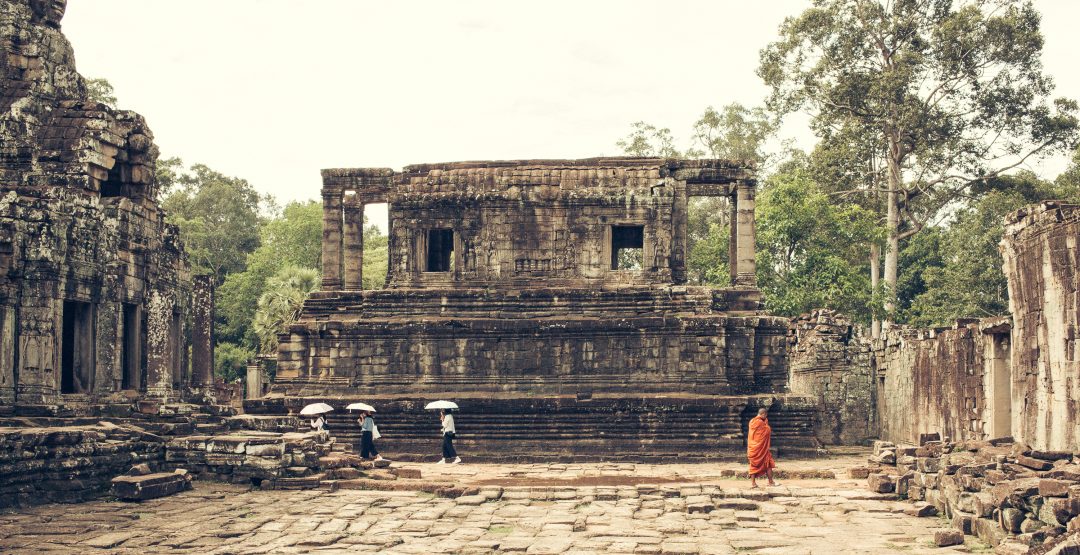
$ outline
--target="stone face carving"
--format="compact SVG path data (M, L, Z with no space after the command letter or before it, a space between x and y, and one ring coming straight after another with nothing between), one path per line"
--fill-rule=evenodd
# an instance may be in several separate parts
M78 395L79 400L107 399L126 389L165 398L175 397L182 380L184 319L189 303L189 271L175 227L167 224L158 203L153 169L158 152L147 124L139 114L109 108L88 99L84 79L76 71L71 46L58 29L67 3L63 1L0 0L0 72L4 83L0 98L0 315L0 403L24 405L66 402L64 394Z

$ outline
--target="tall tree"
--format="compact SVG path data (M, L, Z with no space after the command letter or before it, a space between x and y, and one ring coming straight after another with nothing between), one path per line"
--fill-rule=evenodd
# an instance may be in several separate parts
M170 193L161 203L168 213L169 221L179 226L194 272L213 274L216 285L221 285L228 274L242 271L246 265L246 258L259 244L259 227L262 219L261 212L264 208L273 206L272 196L259 194L246 180L227 176L201 164L195 164L188 171L176 174L174 178L179 188ZM160 165L157 173L162 174Z
M883 191L887 237L883 278L888 292L885 308L891 321L895 307L900 241L922 230L924 222L976 184L1012 170L1030 159L1074 147L1078 138L1077 102L1061 98L1051 101L1052 80L1043 73L1040 58L1043 45L1039 14L1028 0L814 0L813 7L781 24L780 39L763 49L758 73L772 90L767 106L781 115L809 107L819 130L847 122L867 137L884 156L886 175Z
M631 133L622 139L616 140L616 144L627 156L650 157L681 158L686 156L674 146L674 140L669 128L659 128L642 121L633 123Z

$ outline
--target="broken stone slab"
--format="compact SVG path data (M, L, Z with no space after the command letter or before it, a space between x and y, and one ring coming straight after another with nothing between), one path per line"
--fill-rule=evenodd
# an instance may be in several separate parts
M160 473L134 476L118 476L111 481L113 495L119 499L126 501L141 501L171 495L191 488L190 477L187 472Z
M1045 471L1053 468L1053 463L1046 460L1031 457L1023 455L1018 455L1016 458L1016 463L1027 468L1038 471Z
M923 433L919 435L919 445L923 446L931 442L940 442L941 438L940 433Z
M961 531L952 529L946 529L944 530L938 530L934 532L934 543L939 547L945 547L964 544L964 535Z
M422 473L420 469L408 467L393 467L389 469L391 473L403 479L422 479Z
M994 485L990 490L992 504L997 507L1023 507L1025 498L1037 495L1039 487L1040 478L1020 478L1022 479L1004 481Z
M1029 455L1030 457L1046 461L1071 460L1072 458L1072 453L1068 451L1048 450L1032 450Z
M895 489L895 482L893 477L886 474L873 474L868 477L868 485L871 491L878 493L892 493Z
M904 513L911 516L920 517L927 517L936 516L938 512L937 508L925 502L920 502L907 507L904 509Z
M1040 479L1038 492L1041 497L1067 497L1069 493L1069 488L1076 483L1074 482L1063 480L1050 478Z

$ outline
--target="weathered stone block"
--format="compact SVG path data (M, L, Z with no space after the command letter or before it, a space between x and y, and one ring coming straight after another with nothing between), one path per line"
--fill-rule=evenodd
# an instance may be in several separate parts
M937 530L934 534L934 541L936 546L943 547L956 545L960 545L964 543L964 535L961 531L949 529L950 530Z
M119 499L127 501L140 501L170 495L190 488L190 477L181 473L158 473L136 476L118 476L111 481L112 487L112 494Z

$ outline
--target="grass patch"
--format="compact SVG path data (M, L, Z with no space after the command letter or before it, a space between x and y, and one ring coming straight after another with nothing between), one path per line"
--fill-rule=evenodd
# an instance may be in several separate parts
M494 534L503 534L501 535L509 534L514 531L514 527L509 525L493 525L488 528L488 532Z

